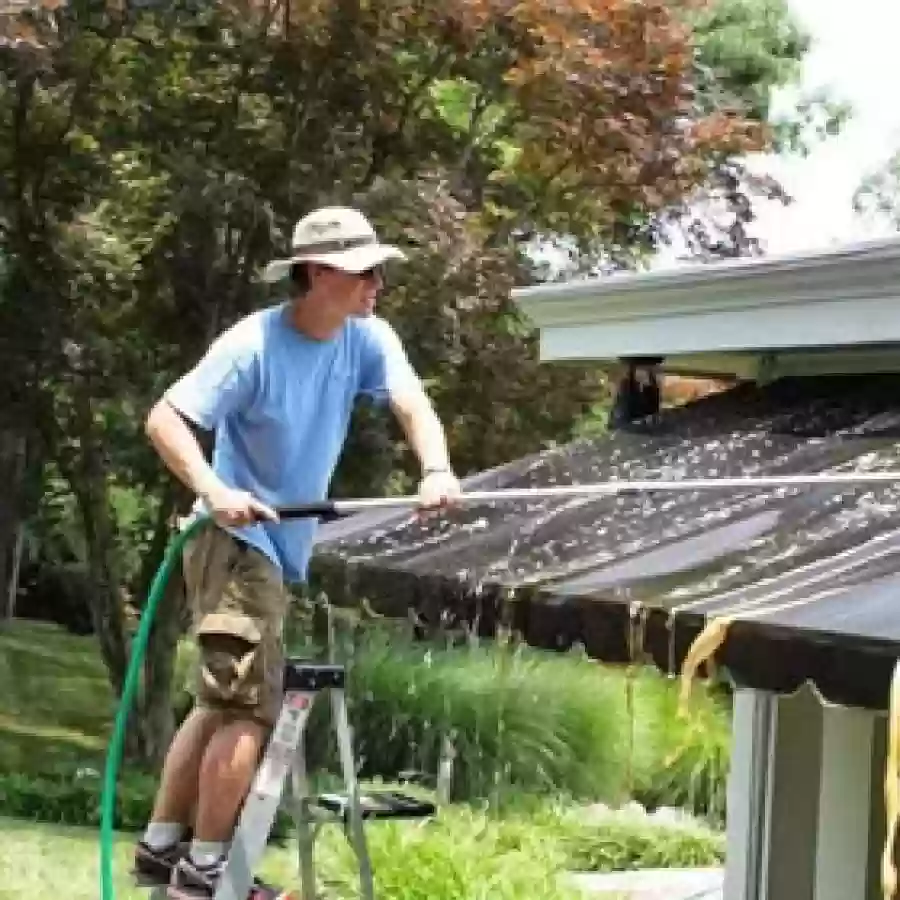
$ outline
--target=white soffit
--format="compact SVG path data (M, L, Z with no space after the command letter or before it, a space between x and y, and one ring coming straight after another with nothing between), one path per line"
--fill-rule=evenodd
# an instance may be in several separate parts
M542 360L613 359L626 356L675 356L688 354L757 353L900 343L900 236L797 256L758 258L695 265L672 270L630 273L515 289L512 298L539 330Z

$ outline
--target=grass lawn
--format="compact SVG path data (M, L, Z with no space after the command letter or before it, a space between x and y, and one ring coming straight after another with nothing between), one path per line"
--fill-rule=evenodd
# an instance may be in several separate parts
M101 766L115 711L112 694L94 639L73 636L51 624L17 621L0 629L0 771L46 772L61 764Z
M16 820L0 818L0 900L19 900L23 897L43 898L64 897L68 900L98 900L99 849L98 833L91 829L71 828L28 823ZM148 893L133 886L128 875L133 845L133 836L119 834L115 858L115 900L146 900ZM294 855L290 850L272 849L266 861L266 874L287 885L295 883L297 869Z
M530 831L488 825L462 830L458 821L447 827L437 826L431 832L418 826L372 826L370 841L379 900L549 900L579 900L585 895L565 883L563 870L555 866L555 851L540 828ZM68 900L96 900L98 894L99 846L95 830L59 827L0 818L0 900L19 900L23 897L47 898L64 896ZM329 900L356 900L358 896L350 856L336 830L322 836L317 844L319 869ZM133 838L120 835L115 848L115 900L145 900L147 893L134 887L128 876ZM295 852L292 848L270 848L260 875L282 885L299 889ZM590 894L592 900L627 900L617 894Z
M543 802L536 804L513 804L501 817L462 803L444 807L434 822L374 822L367 830L379 900L576 900L583 895L565 881L565 872L575 869L594 871L674 865L711 865L722 855L721 838L713 832L675 835L641 824L588 826L574 820L569 809ZM19 621L0 630L0 776L12 773L25 779L80 767L101 771L116 706L93 638L77 638L52 625ZM0 900L65 896L67 900L98 900L99 842L97 829L53 826L55 813L33 815L32 805L20 806L30 818L43 819L40 823L10 818L11 798L33 796L27 792L8 795L5 809L0 782ZM326 886L328 900L355 900L358 896L354 858L338 829L326 827L317 844L318 871ZM298 886L295 844L269 848L260 876L287 886ZM120 834L116 846L116 900L134 900L147 894L132 887L128 873L135 835Z

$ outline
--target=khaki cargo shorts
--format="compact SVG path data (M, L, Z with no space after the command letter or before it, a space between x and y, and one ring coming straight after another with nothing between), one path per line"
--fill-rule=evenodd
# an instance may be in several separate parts
M196 690L197 706L257 720L268 727L273 725L281 708L284 661L283 626L290 595L279 570L264 554L220 528L210 525L185 547L183 560L185 589L192 616L199 654Z

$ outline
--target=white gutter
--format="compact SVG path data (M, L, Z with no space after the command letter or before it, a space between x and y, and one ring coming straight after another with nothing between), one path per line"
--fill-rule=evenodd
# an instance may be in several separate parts
M542 359L611 359L634 355L665 356L692 354L731 353L878 345L900 345L900 236L797 256L746 259L639 273L631 273L516 289L512 298L540 331Z

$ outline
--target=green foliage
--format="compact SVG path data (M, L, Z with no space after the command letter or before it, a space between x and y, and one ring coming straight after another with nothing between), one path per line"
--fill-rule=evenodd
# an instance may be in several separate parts
M696 38L704 101L710 109L729 107L749 112L762 121L768 120L772 89L798 82L801 71L801 60L809 48L809 36L792 17L786 0L715 0L701 6L689 16Z
M592 872L624 871L643 868L694 867L721 865L724 861L725 843L723 835L719 832L695 826L664 826L636 818L610 818L596 823L584 822L573 824L571 818L561 821L560 836L568 867L579 871Z
M669 828L649 822L607 822L591 825L547 806L509 814L500 819L467 807L447 807L433 823L375 823L367 831L379 897L398 900L452 900L489 897L511 900L575 900L583 895L565 877L574 869L601 871L654 867L661 862L676 867L721 861L723 840L718 834ZM4 873L4 888L12 896L53 896L63 893L72 900L92 900L96 895L96 830L34 824L0 817L0 868ZM326 827L318 840L317 861L323 884L323 900L357 900L356 864L340 831ZM286 887L297 883L297 858L294 846L272 847L263 860L261 876ZM133 851L134 833L119 834L116 844L116 897L137 900L146 893L133 886L127 874Z
M0 806L6 815L24 820L54 824L98 827L100 822L101 778L96 770L81 769L44 775L21 773L0 773ZM117 806L114 818L116 828L131 830L142 829L146 824L156 787L155 779L130 772L122 778L117 789Z
M560 796L616 803L632 796L651 808L664 805L683 807L714 822L723 822L730 743L730 710L726 699L703 685L696 685L688 718L678 711L676 684L646 669L632 673L603 666L579 656L484 644L454 648L410 640L400 629L383 629L369 623L352 648L338 638L338 656L348 664L349 700L358 754L366 776L393 779L405 771L421 772L433 782L446 758L452 759L451 797L472 801L487 797L497 805L524 794ZM334 767L336 750L317 741L313 751L318 764Z
M900 230L900 151L895 151L882 166L866 174L855 190L852 203L854 211L864 217L872 224L882 226L886 225L895 230Z
M371 855L379 891L385 896L421 900L443 898L488 896L504 900L538 897L554 900L574 898L575 892L563 884L560 877L566 862L559 846L547 829L523 819L499 819L471 809L460 808L447 811L426 827L416 828L386 822L372 830ZM358 895L351 855L345 847L331 845L336 855L326 863L326 876L339 900L350 900Z
M90 563L77 501L55 465L50 461L46 466L43 479L44 491L41 504L29 527L28 561L40 570L41 577L68 577L75 581L83 581L88 577ZM153 552L154 523L159 510L159 498L121 480L110 480L108 487L110 513L115 522L112 550L120 561L124 586L128 595L139 586L140 574L149 554ZM23 608L29 609L27 591ZM67 624L63 619L59 619L59 624Z
M706 866L722 863L725 845L721 833L695 824L665 824L637 816L609 814L594 819L584 811L560 808L556 803L523 804L512 801L498 817L496 808L482 809L466 804L442 807L437 817L423 828L405 823L380 823L369 830L373 861L384 896L445 896L449 890L470 893L481 881L503 877L510 893L499 896L519 897L529 884L548 893L531 893L526 896L554 896L551 884L561 870L600 872L672 866ZM0 773L0 806L7 817L43 824L98 827L100 819L101 776L96 770L82 769L46 775ZM154 777L125 771L117 785L116 830L137 833L146 826L156 786ZM324 866L331 871L337 891L354 889L353 857L338 835L326 836ZM272 835L273 844L282 845L292 836L292 821L282 809Z
M28 821L59 825L99 827L101 819L102 775L95 769L66 766L44 774L21 772L0 772L0 807L4 815ZM149 820L158 784L156 775L126 770L121 775L117 784L117 800L113 820L115 829L125 831L142 831ZM280 811L272 833L273 841L281 841L291 829L291 821L286 811Z
M408 768L437 774L445 739L453 749L453 797L470 799L500 796L522 792L565 793L577 797L621 799L625 793L623 756L626 723L621 719L621 683L595 664L520 649L514 652L498 647L448 648L402 643L396 636L372 631L354 658L349 672L357 743L365 771L387 777Z
M698 681L693 687L691 701L685 716L679 708L677 683L651 671L644 671L635 690L634 775L633 796L649 808L665 805L685 808L719 825L724 824L726 807L726 790L731 751L730 700L721 687Z
M796 93L802 71L802 61L810 47L810 36L792 14L787 0L715 0L691 10L688 17L694 31L698 54L698 101L707 109L732 109L771 125L774 150L806 153L816 141L835 134L842 128L850 112L846 104L825 91ZM772 108L775 92L787 89L795 90L794 99L775 114Z

